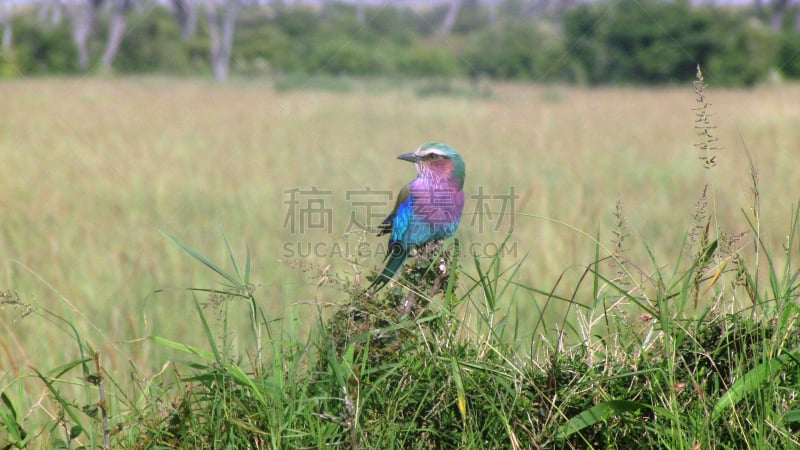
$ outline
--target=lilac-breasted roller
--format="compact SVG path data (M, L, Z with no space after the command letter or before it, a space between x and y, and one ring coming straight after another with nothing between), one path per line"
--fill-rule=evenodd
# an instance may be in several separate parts
M465 164L458 152L446 144L438 143L427 143L419 147L415 152L399 155L398 159L414 162L417 172L417 177L402 189L397 197L393 211L379 226L378 236L385 234L391 234L383 271L370 285L369 290L376 292L389 282L396 273L406 258L411 248L418 247L428 242L453 236L459 224L464 204L463 188L465 176Z

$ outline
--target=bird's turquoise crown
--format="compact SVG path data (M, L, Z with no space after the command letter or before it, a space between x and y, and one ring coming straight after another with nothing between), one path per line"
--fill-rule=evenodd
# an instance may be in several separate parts
M446 158L452 161L454 167L453 176L460 178L463 180L465 176L465 164L460 154L453 148L446 144L438 142L430 142L422 145L413 153L421 158L428 155L438 155Z

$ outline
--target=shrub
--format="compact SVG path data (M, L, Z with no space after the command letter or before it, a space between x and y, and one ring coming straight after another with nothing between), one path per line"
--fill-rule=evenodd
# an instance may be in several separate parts
M182 41L178 24L166 9L156 8L150 12L130 22L125 37L120 46L119 52L113 66L118 72L133 73L157 72L180 73L188 73L193 69L191 54L191 44ZM207 58L207 51L202 57Z
M14 53L19 73L23 75L41 75L53 73L75 73L79 72L77 52L72 42L70 31L66 23L52 26L47 26L37 22L34 17L27 15L20 15L14 19Z
M465 52L464 60L468 73L472 76L488 76L497 78L524 79L541 80L545 78L552 78L555 73L552 69L557 68L556 55L561 54L561 49L553 44L557 38L543 31L541 26L535 23L525 22L516 22L502 28L489 30L479 34Z
M777 62L776 67L782 75L791 78L800 78L800 34L796 33L783 33L780 38L780 44L777 50Z
M687 2L668 2L660 0L646 0L642 2L633 2L626 0L615 0L606 3L582 5L567 11L563 16L565 46L570 52L571 58L581 66L588 82L593 84L606 83L633 83L656 84L686 82L692 67L699 63L708 66L716 81L732 84L751 84L765 76L775 60L777 43L774 33L762 26L752 24L746 16L727 9L706 7L695 7Z
M398 51L395 57L395 70L401 74L415 76L437 76L450 77L459 75L461 71L459 66L459 62L452 53L441 47L433 46L416 45L410 48Z

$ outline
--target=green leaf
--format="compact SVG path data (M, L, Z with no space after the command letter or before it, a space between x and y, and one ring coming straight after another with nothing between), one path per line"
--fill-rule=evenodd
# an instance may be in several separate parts
M5 408L0 408L0 429L5 428L5 432L9 434L13 439L13 442L21 442L26 435L26 433L22 427L18 422L17 412L13 405L10 398L4 392L0 394L0 398L5 406Z
M663 408L642 403L624 400L610 400L596 405L580 413L561 426L560 426L556 435L556 439L564 439L581 430L607 420L612 417L628 412L636 412L642 409L649 409L668 417L673 415L671 412Z
M783 416L783 422L788 424L792 424L800 422L800 410L796 409L794 410L790 410L786 412Z
M191 256L227 280L232 286L241 286L240 282L236 277L232 276L213 263L205 257L176 238L163 231L160 232L170 239L183 250Z
M76 425L70 428L69 439L73 440L80 436L83 432L83 427L80 425Z
M792 360L800 353L800 349L795 349L794 351L782 354L772 359L767 360L753 368L734 383L730 387L717 401L712 412L712 420L717 420L723 412L737 403L750 394L762 388L763 384L781 371L787 362Z
M152 336L148 339L158 344L181 351L196 355L210 361L216 361L214 353L203 349L178 342L158 336Z
M51 370L53 378L60 378L64 374L75 367L86 363L94 359L90 357L80 359L76 360L57 367Z
M10 399L5 392L1 392L3 393L0 393L0 399L5 405L7 409L11 412L11 416L15 418L16 420L17 416L17 413Z
M261 404L265 407L269 406L267 400L262 391L254 382L252 378L245 373L238 365L230 365L227 369L228 373L231 374L234 379L239 385L247 387Z
M67 414L77 425L82 427L80 417L76 414L72 405L66 398L64 398L54 385L52 380L44 375L35 368L33 370L41 381L45 383L46 386L56 400L62 407Z
M208 343L212 350L214 358L218 363L222 363L223 359L221 356L219 351L216 346L212 331L203 312L202 308L196 298L193 298L194 302L204 330ZM225 316L227 320L227 313Z
M451 366L453 379L456 385L457 393L457 406L462 419L462 427L466 432L467 426L466 396L462 378L461 377L459 365L455 358L451 358Z

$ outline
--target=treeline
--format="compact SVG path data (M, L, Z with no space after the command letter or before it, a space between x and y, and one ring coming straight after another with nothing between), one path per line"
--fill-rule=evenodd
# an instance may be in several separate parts
M493 5L467 0L418 9L398 5L374 6L358 3L325 2L324 6L285 5L281 2L240 4L231 22L232 46L225 62L234 76L272 76L281 74L490 78L588 84L661 84L691 81L697 63L718 84L749 85L773 76L800 79L800 35L795 29L795 16L785 13L778 24L757 7L693 5L686 1L644 0L612 0L532 10L524 0L510 0ZM74 21L44 19L34 6L15 13L10 21L14 41L4 48L0 62L0 76L73 74L103 69L122 74L159 73L183 75L212 72L215 41L208 38L225 29L212 29L217 18L197 12L189 29L186 15L176 14L179 3L142 2L124 10L127 24L111 64L99 64L114 17L109 7L108 14L99 13L83 53L89 55L90 65L82 64L75 38Z

